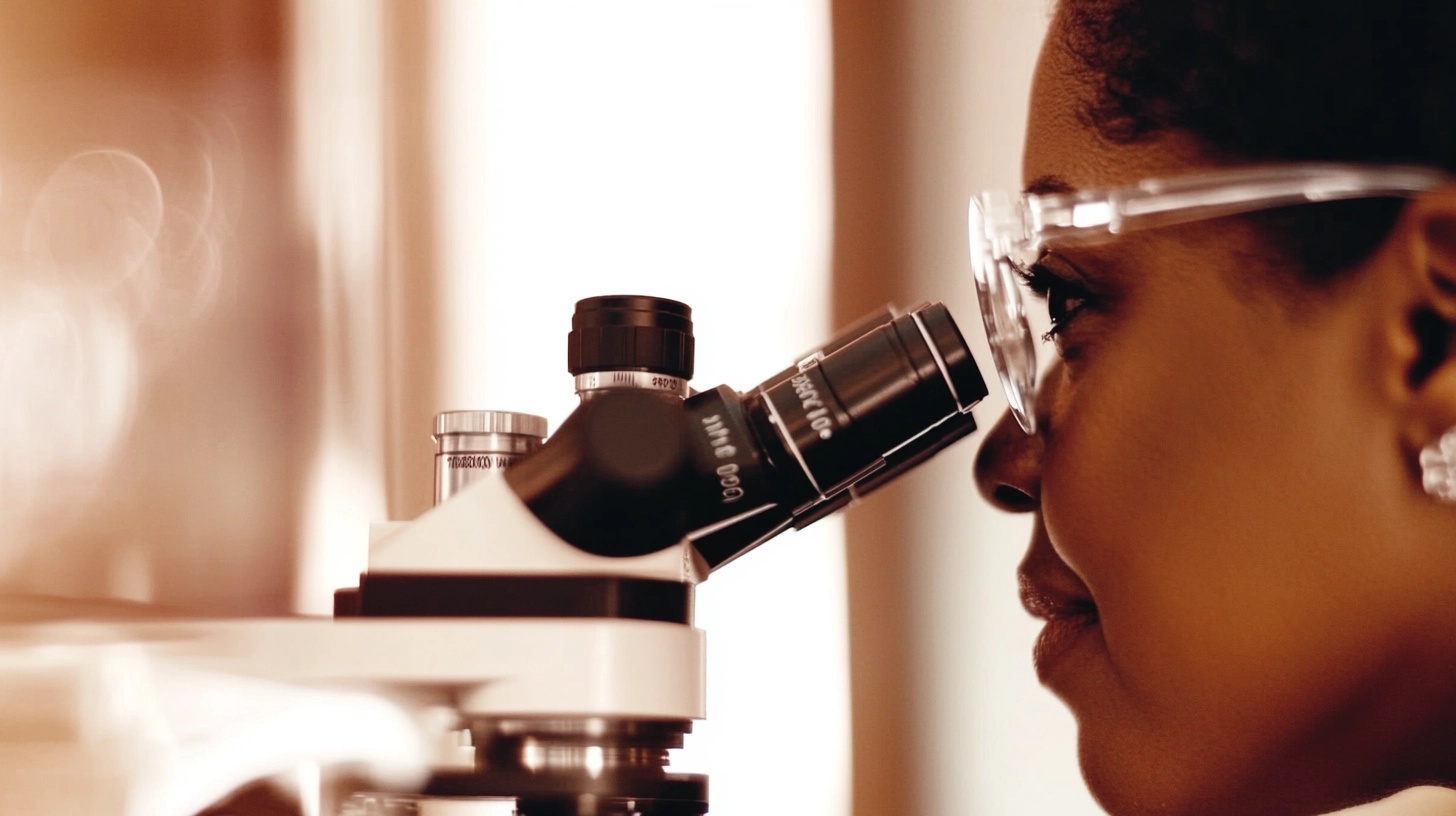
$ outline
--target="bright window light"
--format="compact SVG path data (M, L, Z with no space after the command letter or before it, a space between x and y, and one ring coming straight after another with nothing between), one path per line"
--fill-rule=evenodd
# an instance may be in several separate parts
M682 300L694 308L698 385L748 388L829 337L829 17L824 0L757 2L532 2L451 0L436 7L436 136L442 275L440 324L445 332L446 409L503 409L542 414L556 427L577 402L565 366L565 340L575 300L604 294L647 294ZM709 635L709 714L674 767L710 774L714 812L840 816L849 812L849 705L842 537L838 523L824 522L806 533L786 536L714 576L699 592L699 623Z

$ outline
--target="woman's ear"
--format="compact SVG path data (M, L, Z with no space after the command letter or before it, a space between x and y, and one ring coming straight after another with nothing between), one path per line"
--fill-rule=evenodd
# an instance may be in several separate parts
M1448 185L1413 202L1407 210L1406 235L1412 287L1403 333L1413 353L1407 364L1405 381L1413 410L1410 442L1416 450L1427 448L1456 427L1456 185Z

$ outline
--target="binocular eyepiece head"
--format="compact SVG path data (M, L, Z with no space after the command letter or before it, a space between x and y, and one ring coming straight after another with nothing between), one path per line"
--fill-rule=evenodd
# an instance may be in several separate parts
M610 296L579 301L568 340L569 365L584 401L547 444L509 471L506 479L543 523L574 546L600 555L629 556L653 552L688 538L714 569L789 528L801 528L881 486L975 429L970 410L988 391L958 327L943 304L924 304L902 314L888 309L859 322L788 369L741 393L724 385L694 394L686 386L693 369L691 309L675 301L637 296Z

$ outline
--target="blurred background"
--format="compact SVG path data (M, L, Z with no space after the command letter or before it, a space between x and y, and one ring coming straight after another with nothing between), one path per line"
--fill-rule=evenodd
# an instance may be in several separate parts
M413 518L431 504L431 419L438 410L488 408L541 413L556 427L576 403L563 355L573 302L585 296L630 292L676 298L694 307L699 385L751 386L883 302L945 301L987 364L965 252L965 201L974 188L1017 186L1029 78L1049 12L1048 0L534 0L10 0L0 12L0 577L4 596L147 602L195 615L325 614L334 588L357 580L369 521ZM1037 625L1019 609L1014 574L1030 525L985 507L970 481L975 442L965 443L836 519L776 540L700 587L698 624L709 634L709 711L676 766L711 774L714 812L837 816L1096 812L1077 775L1071 717L1036 684L1029 656ZM996 388L976 414L989 427L1003 407Z

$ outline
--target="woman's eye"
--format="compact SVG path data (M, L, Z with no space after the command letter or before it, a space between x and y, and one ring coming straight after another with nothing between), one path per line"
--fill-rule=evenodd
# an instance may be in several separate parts
M1046 301L1051 328L1043 336L1043 340L1057 340L1071 322L1088 304L1091 296L1086 290L1054 271L1041 260L1029 266L1017 270L1025 285L1035 294Z

